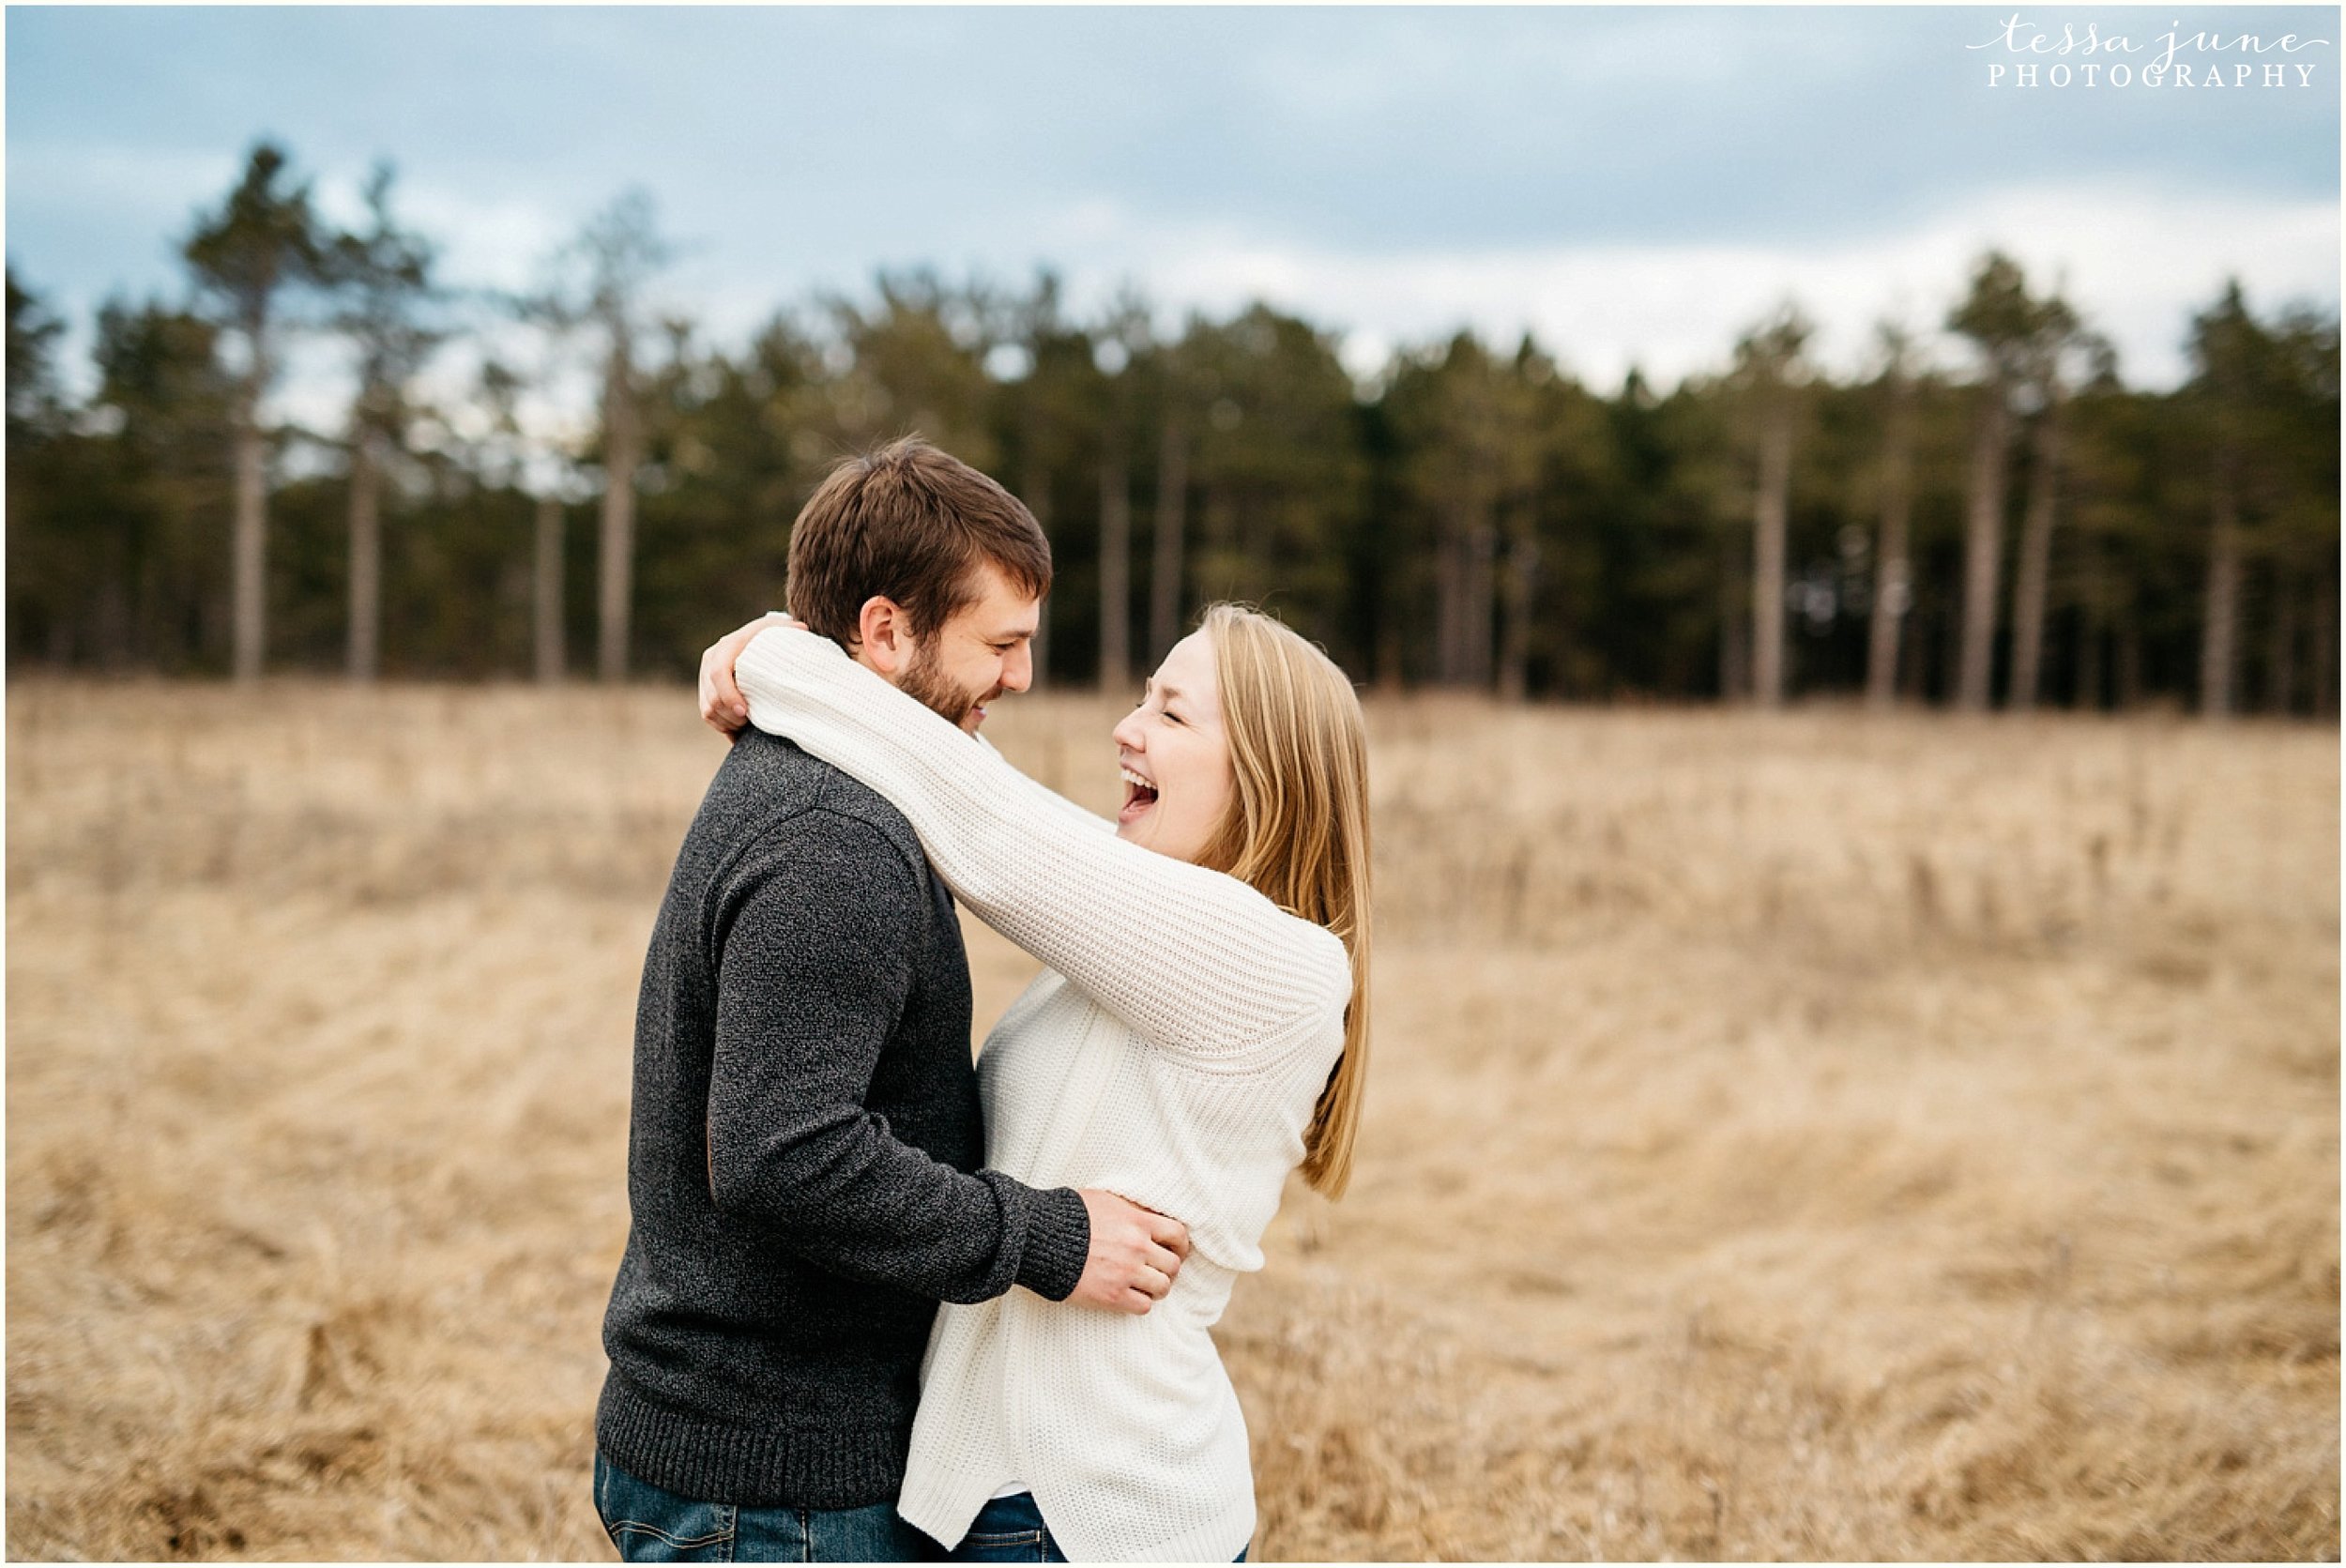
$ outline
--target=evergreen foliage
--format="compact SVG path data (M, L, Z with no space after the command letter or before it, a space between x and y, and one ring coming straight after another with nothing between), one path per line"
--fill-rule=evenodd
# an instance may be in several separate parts
M530 461L513 415L533 373L495 358L487 324L472 329L487 365L470 410L425 410L412 395L419 371L468 336L432 275L434 244L394 220L388 170L376 173L360 233L327 233L282 150L262 145L224 203L187 238L188 302L110 300L95 321L95 389L78 402L61 390L58 321L11 266L8 278L8 655L10 664L226 674L236 652L231 565L239 462L266 454L267 668L407 677L526 677L533 671L533 583L559 581L560 629L574 650L602 636L602 671L684 677L708 641L782 599L789 522L833 457L912 430L1003 480L1044 522L1059 559L1045 657L1051 679L1085 683L1122 646L1134 679L1211 598L1260 601L1323 644L1358 679L1583 700L1697 699L1859 694L1886 649L1876 699L2016 707L2015 662L2046 705L2336 712L2338 599L2338 322L2300 309L2259 316L2234 283L2188 325L2194 376L2171 394L2126 388L2085 303L2039 291L2007 255L1983 256L1943 322L1973 354L1952 373L1930 364L1914 331L1885 324L1880 369L1838 381L1805 358L1809 323L1790 302L1675 389L1587 387L1549 344L1490 345L1470 333L1403 349L1366 384L1348 373L1330 330L1261 303L1166 334L1130 294L1091 322L1071 317L1051 274L1016 292L919 272L882 274L868 300L827 297L785 309L738 350L708 343L690 320L651 318L646 287L671 254L636 193L587 226L518 314L595 355L595 432ZM356 359L347 429L329 435L253 425L283 332L335 330ZM314 324L288 319L282 301L294 284L326 300ZM1775 589L1754 590L1781 571L1781 638L1760 637ZM614 550L632 553L614 598L604 574ZM376 629L352 630L365 595L380 602ZM355 550L379 550L376 576L354 575ZM532 576L549 538L559 579Z

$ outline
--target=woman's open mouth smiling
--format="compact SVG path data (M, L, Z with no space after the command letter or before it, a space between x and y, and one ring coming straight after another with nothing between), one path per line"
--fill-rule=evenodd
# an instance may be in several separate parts
M1157 802L1158 788L1150 782L1128 768L1121 768L1120 771L1125 786L1125 797L1118 820L1121 823L1128 823L1137 819Z

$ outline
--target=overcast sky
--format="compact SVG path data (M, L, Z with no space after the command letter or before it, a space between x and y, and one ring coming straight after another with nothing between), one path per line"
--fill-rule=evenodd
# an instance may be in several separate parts
M1722 360L1738 330L1789 294L1822 322L1825 359L1853 367L1882 312L1935 327L1983 247L2006 247L2117 342L2130 382L2171 385L2188 314L2237 273L2260 311L2295 297L2336 308L2339 268L2339 11L2335 8L8 8L7 25L7 253L22 277L77 320L111 293L180 295L175 238L229 188L256 136L280 137L343 217L373 160L394 160L405 213L441 242L451 281L512 285L619 189L640 183L686 252L666 281L673 301L730 340L818 287L860 292L877 267L922 264L1013 284L1053 264L1082 305L1135 282L1167 313L1263 297L1346 333L1350 362L1468 324L1507 338L1529 327L1584 378L1609 388L1633 362L1665 384ZM2003 28L2016 14L2027 26L2125 37L2134 51L2016 55ZM2195 84L2139 80L2176 29ZM1990 65L2039 64L2035 87L1990 82Z

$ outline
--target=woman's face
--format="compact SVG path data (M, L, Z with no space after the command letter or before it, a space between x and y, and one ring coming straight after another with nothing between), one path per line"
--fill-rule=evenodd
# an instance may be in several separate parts
M1117 828L1118 837L1176 859L1196 861L1229 811L1234 786L1211 643L1202 630L1177 643L1146 688L1140 704L1113 729L1125 790Z

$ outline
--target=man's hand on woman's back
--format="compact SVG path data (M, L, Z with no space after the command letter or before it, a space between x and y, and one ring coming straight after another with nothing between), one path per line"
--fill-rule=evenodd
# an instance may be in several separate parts
M1090 1236L1085 1269L1068 1302L1142 1316L1166 1294L1190 1249L1187 1227L1181 1222L1103 1190L1079 1190L1089 1216Z

